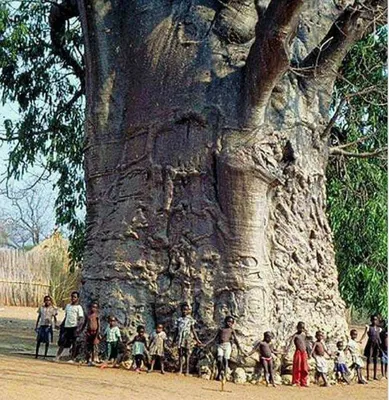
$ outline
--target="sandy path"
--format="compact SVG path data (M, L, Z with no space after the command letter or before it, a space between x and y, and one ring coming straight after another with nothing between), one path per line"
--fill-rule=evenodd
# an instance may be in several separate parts
M330 388L309 387L304 389L284 386L275 388L267 388L262 386L226 384L226 392L221 393L219 382L201 380L194 377L180 377L175 374L167 374L163 376L157 372L152 374L130 372L122 370L91 368L65 364L57 364L49 361L35 360L29 356L16 355L15 351L32 351L34 344L34 334L33 329L36 310L17 308L6 308L0 312L0 400L43 400L48 398L58 400L132 399L141 400L151 399L166 400L201 399L205 400L230 399L244 399L291 400L318 399L322 400L345 399L355 400L370 399L378 400L387 398L387 381L372 382L368 385L334 386Z

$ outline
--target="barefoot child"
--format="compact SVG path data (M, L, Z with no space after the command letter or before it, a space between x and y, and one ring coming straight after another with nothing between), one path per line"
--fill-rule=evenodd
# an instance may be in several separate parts
M178 346L179 354L179 373L182 374L183 370L183 365L185 361L186 367L186 375L189 375L189 360L192 348L192 336L193 336L197 344L202 344L201 343L194 328L196 321L190 315L190 307L187 303L183 303L181 307L182 316L178 318L175 324L175 331L174 342L177 342Z
M56 317L58 313L56 308L53 307L51 297L47 295L44 298L44 305L40 307L37 311L38 315L35 329L37 333L37 338L35 359L39 358L38 357L40 345L41 343L45 343L45 348L44 357L46 359L49 347L49 343L53 341L53 330L52 326L53 320L55 328L57 325L57 319Z
M373 379L377 381L377 364L380 351L380 347L381 343L380 338L381 329L379 326L379 320L377 315L372 315L370 319L371 319L371 324L366 326L365 331L361 339L361 343L367 334L368 340L364 350L364 355L366 358L366 368L367 380L369 380L369 365L372 360L373 362Z
M65 310L65 317L61 325L61 331L60 338L58 343L59 347L56 357L56 361L58 361L65 347L66 348L71 348L71 362L76 355L76 345L77 338L83 327L84 313L83 309L79 303L79 294L76 290L71 293L71 303L66 305Z
M362 369L364 365L363 361L361 357L360 343L356 340L358 335L357 330L353 329L350 332L350 339L345 350L350 352L352 359L352 363L351 368L356 370L359 385L360 384L365 384L367 383L363 377L362 374Z
M336 345L337 345L337 350L335 353L335 371L337 376L337 380L339 381L343 380L348 384L350 384L348 377L349 372L346 363L346 359L343 341L338 341Z
M97 303L92 303L86 320L85 345L86 343L86 358L89 366L92 366L98 360L96 359L97 353L97 346L99 342L100 322L98 312L98 307Z
M160 362L161 370L161 374L164 374L164 363L165 345L167 338L167 336L163 329L163 324L157 324L156 331L151 334L150 338L150 342L149 351L151 358L151 364L149 372L153 371L155 363L157 360Z
M293 341L296 349L294 354L292 372L292 385L298 385L304 387L308 387L308 355L306 349L306 333L305 326L304 322L299 321L297 325L297 331L290 339L286 349L287 354Z
M263 341L259 342L248 355L249 356L253 354L254 352L258 351L260 356L260 368L264 370L266 385L267 386L271 383L274 388L276 386L274 381L273 368L273 354L278 354L273 348L272 342L273 336L271 332L265 332Z
M121 341L121 335L119 327L117 326L116 319L113 315L109 319L109 324L104 332L104 337L107 343L107 357L108 361L113 363L115 365L118 355L118 351L119 341Z
M236 336L236 334L233 328L234 322L234 318L231 316L226 316L224 323L224 327L220 328L217 333L215 337L205 344L205 347L216 341L217 345L217 366L218 372L216 380L220 380L222 371L226 372L228 368L228 362L230 358L232 350L232 341L237 345L238 351L242 352L242 350Z
M130 343L131 345L132 343L132 355L133 355L136 367L135 370L138 372L140 372L143 361L144 363L144 359L147 349L147 341L145 335L145 330L144 326L138 326L137 329L137 334L134 338Z
M327 350L326 346L324 342L324 337L323 332L317 331L315 336L317 340L316 341L313 346L311 354L315 360L316 364L315 381L316 384L319 384L320 376L323 380L324 386L328 387L329 385L327 377L328 369L327 361L325 358L325 354L330 355Z

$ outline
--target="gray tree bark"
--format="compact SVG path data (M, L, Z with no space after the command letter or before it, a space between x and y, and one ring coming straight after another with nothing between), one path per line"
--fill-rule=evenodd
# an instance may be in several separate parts
M186 301L191 304L202 335L206 336L229 314L236 318L238 332L244 344L249 345L270 329L282 340L292 333L298 320L304 320L311 332L319 328L338 338L346 332L344 304L339 295L331 232L326 214L325 171L329 154L325 127L328 123L330 97L338 66L353 42L363 33L372 11L367 6L379 9L376 2L366 2L361 6L352 6L353 1L251 0L80 0L78 4L85 42L87 112L85 162L87 185L87 233L83 275L83 292L87 299L99 300L104 315L114 314L122 324L133 330L140 323L152 330L156 321L171 327L180 303Z

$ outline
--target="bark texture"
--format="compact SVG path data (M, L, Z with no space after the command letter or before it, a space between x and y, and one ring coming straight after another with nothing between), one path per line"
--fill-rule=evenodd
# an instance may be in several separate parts
M311 70L319 68L307 59L303 70L298 67L323 39L351 2L327 0L298 1L234 0L79 0L78 4L85 38L87 111L86 137L87 217L87 240L83 270L83 290L87 299L98 299L105 315L113 314L132 331L140 323L152 330L156 321L165 323L169 331L182 301L190 302L202 336L206 338L228 314L236 317L238 334L246 347L268 330L272 330L281 341L292 333L298 320L304 320L312 333L317 327L336 337L345 334L344 304L339 295L331 232L326 215L325 171L328 157L327 138L321 135L328 121L328 110L334 73L319 79ZM329 71L329 57L325 57Z

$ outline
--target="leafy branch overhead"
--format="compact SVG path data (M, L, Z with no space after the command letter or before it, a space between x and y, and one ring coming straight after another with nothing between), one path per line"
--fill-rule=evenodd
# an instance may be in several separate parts
M8 178L21 179L34 165L41 164L47 174L53 174L58 190L58 196L55 203L57 223L61 225L67 225L71 233L73 257L77 260L81 258L84 230L84 221L78 217L78 210L85 208L85 189L83 169L83 141L84 105L83 90L80 80L81 68L75 67L82 64L82 40L79 23L76 19L69 20L65 29L57 22L64 35L63 39L55 39L63 50L59 50L52 42L49 21L51 3L24 1L0 5L0 82L2 103L11 105L18 113L18 119L8 119L4 121L4 128L0 128L1 140L9 143L10 149L8 171ZM75 61L71 63L65 62L61 56L65 55Z

